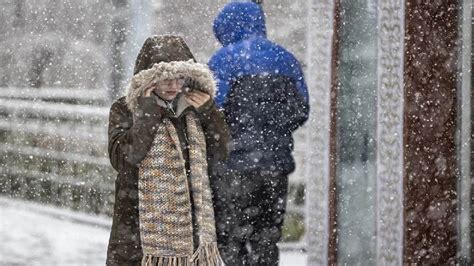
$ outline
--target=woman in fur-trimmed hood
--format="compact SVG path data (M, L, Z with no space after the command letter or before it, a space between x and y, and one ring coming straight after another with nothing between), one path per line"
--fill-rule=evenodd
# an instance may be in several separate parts
M218 265L222 264L216 244L215 224L209 175L216 164L227 156L227 146L229 135L223 116L215 106L213 98L216 85L208 68L204 65L197 63L183 39L177 36L154 36L146 40L136 60L134 76L128 86L126 96L119 99L112 105L109 120L109 154L112 166L117 170L114 216L107 254L107 265Z

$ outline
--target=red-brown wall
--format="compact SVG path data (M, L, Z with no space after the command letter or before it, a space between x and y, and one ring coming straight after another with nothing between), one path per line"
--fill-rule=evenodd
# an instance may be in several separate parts
M456 232L456 151L455 146L457 70L457 15L458 9L456 0L430 1L407 0L405 8L406 19L405 46L405 106L404 127L405 149L404 153L405 169L405 224L404 259L405 263L442 264L455 261L457 247Z

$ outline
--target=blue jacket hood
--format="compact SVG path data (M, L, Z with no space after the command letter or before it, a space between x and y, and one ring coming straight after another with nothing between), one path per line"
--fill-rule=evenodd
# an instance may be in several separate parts
M233 82L246 75L279 75L291 78L295 83L299 93L308 102L308 92L301 66L296 58L289 52L281 46L272 42L266 38L266 34L264 14L260 5L250 2L231 2L225 6L214 21L214 31L217 38L223 46L213 55L208 64L213 73L218 86L215 100L218 106L222 107Z
M223 8L214 21L213 27L214 33L219 42L224 46L238 42L255 36L266 37L266 31L264 14L261 6L252 2L231 2Z

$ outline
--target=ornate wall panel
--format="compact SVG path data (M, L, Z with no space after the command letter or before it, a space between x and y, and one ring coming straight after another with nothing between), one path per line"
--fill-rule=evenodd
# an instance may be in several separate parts
M324 1L308 0L308 35L307 59L308 65L306 77L309 86L311 111L309 120L306 125L307 129L308 159L305 166L306 186L306 197L305 201L306 207L306 239L308 258L308 265L327 265L328 261L329 231L330 226L329 213L330 146L331 110L332 61L334 8L334 2L329 0Z
M460 176L458 184L458 197L459 201L458 212L459 217L458 222L458 252L460 263L470 264L471 258L471 237L472 239L471 230L471 200L472 172L471 156L472 152L471 148L472 142L472 131L471 122L472 116L471 112L472 100L472 66L471 62L473 54L472 53L472 14L473 12L471 0L463 0L460 12L462 14L461 23L461 33L462 39L459 44L461 52L459 70L462 75L459 80L458 99L458 114L457 137L459 174Z
M376 257L378 265L401 265L403 261L402 255L403 245L403 146L404 90L403 70L404 54L404 0L379 0L378 27L378 62L377 107L376 174L377 178L376 225L377 229L376 248Z

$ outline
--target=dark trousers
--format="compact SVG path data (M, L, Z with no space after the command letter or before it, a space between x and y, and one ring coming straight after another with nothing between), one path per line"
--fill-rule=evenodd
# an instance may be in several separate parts
M277 243L280 240L286 204L286 198L288 187L288 176L267 176L247 174L234 174L221 177L214 187L216 226L220 253L226 265L279 265L279 254Z

